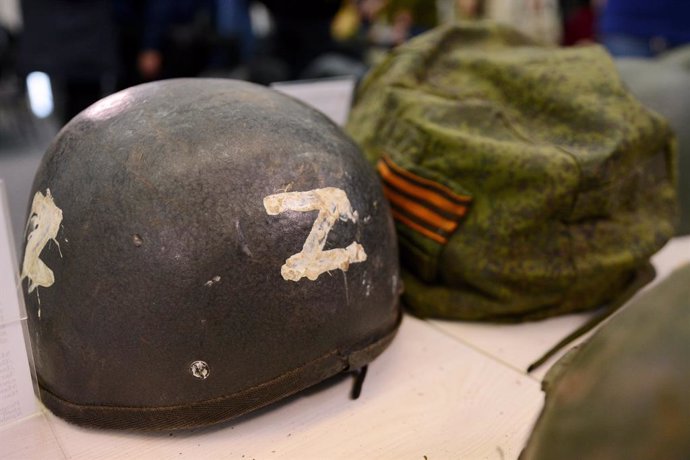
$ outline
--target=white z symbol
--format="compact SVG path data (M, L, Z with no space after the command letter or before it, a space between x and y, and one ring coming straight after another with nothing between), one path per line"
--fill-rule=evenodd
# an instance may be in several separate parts
M359 243L354 242L345 248L323 250L329 232L338 219L355 222L359 219L357 212L352 210L348 197L342 189L331 187L302 192L288 192L271 195L264 198L263 203L267 213L274 216L288 210L303 212L318 210L318 215L304 244L302 251L289 257L281 268L281 274L285 280L299 281L303 276L313 281L317 279L320 274L335 269L348 270L350 264L365 261L367 257L365 250Z
M50 240L54 241L58 247L57 236L63 216L62 210L55 205L51 190L47 188L45 196L38 190L34 196L26 228L27 236L21 275L21 280L29 278L28 293L33 292L38 286L49 287L53 285L55 280L53 271L39 258L41 253Z

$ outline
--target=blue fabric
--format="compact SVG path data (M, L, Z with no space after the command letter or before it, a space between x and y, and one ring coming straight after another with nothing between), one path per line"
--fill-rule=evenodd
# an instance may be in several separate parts
M645 39L650 39L655 37L662 38L668 43L669 47L677 46L686 43L690 43L690 1L686 0L608 0L601 14L599 29L601 36L614 35L625 35Z
M256 41L253 33L249 8L249 0L217 0L216 6L217 14L217 28L219 35L226 38L231 37L235 37L239 39L242 58L244 61L248 61L254 52Z

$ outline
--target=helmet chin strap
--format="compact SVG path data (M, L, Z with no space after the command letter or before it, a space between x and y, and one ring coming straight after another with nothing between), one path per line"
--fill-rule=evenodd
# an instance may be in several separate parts
M654 279L656 273L654 268L649 262L632 275L627 287L617 298L601 309L601 312L591 318L577 329L561 340L537 360L527 367L527 372L530 373L541 366L560 350L578 338L586 334L615 313L640 289Z
M361 393L364 381L367 373L368 365L365 365L360 368L353 371L354 375L354 380L352 389L350 395L350 399L354 400L358 399Z

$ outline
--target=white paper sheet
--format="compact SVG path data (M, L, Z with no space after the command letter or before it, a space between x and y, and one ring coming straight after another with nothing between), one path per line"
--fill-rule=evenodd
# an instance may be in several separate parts
M32 372L25 343L24 330L26 318L18 277L17 265L11 235L11 228L4 184L0 179L0 427L38 412L32 380Z
M284 82L278 82L271 84L272 88L289 95L315 108L323 113L333 120L336 124L343 126L347 120L349 113L355 82L354 77L337 77L327 79Z

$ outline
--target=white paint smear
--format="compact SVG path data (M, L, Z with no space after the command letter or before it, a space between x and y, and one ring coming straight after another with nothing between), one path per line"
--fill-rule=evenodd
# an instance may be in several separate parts
M352 243L345 248L323 250L329 232L337 220L357 222L358 218L357 212L353 211L347 195L342 189L331 187L302 192L288 192L271 195L264 198L263 203L267 213L273 216L289 210L300 212L320 211L304 244L302 251L289 257L281 268L281 274L285 280L299 281L303 276L313 281L324 272L339 269L344 272L348 270L350 264L362 262L367 259L367 255L362 245L356 242Z
M40 258L41 253L51 239L60 249L56 238L63 218L62 210L55 205L50 189L46 189L45 196L39 191L35 193L32 203L31 210L26 229L28 233L22 268L21 279L28 278L29 282L28 292L31 293L37 286L48 287L54 284L54 273Z

